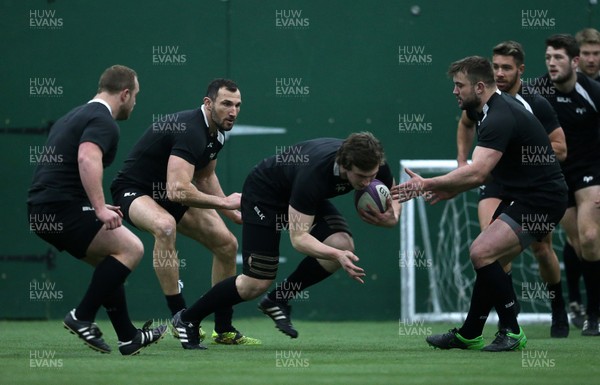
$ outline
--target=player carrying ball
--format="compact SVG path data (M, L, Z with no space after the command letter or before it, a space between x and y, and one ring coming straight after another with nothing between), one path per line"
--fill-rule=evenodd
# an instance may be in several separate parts
M390 187L395 183L389 167L385 162L383 150L378 140L370 133L353 133L345 140L329 138L314 139L293 145L293 160L276 155L265 159L252 169L243 186L241 206L243 225L242 241L243 273L220 282L201 297L193 306L175 315L173 322L175 327L198 328L201 321L220 307L233 305L256 298L265 292L275 280L278 268L280 239L283 231L288 231L293 247L301 253L307 255L287 279L285 285L279 285L261 300L259 309L274 320L276 328L292 338L299 336L291 321L288 300L303 290L327 278L341 266L353 280L363 283L364 270L355 264L359 258L355 255L352 236L344 218L328 199L364 188L376 177ZM383 213L366 211L359 212L362 219L371 224L386 227L393 227L399 221L400 203L388 200L387 210Z

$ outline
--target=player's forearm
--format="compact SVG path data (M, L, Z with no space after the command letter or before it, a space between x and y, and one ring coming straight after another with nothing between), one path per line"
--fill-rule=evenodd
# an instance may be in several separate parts
M186 206L201 208L224 209L228 208L224 197L208 194L200 191L191 183L180 183L168 184L169 188L167 190L167 196L170 201L176 202Z
M201 177L194 179L194 184L198 190L206 194L213 195L219 197L225 197L225 194L220 185L219 180L215 173L213 173L206 177ZM238 217L239 214L236 214L234 209L216 208L221 214L233 221L239 220Z
M466 166L458 168L445 175L427 179L425 180L424 191L443 191L453 193L460 193L479 186L485 183L487 175L481 172L478 168L471 165L466 165Z
M194 184L198 190L204 193L212 195L224 197L225 195L220 185L218 177L214 173L206 177L201 177L194 179Z
M567 155L567 150L566 143L564 142L558 141L554 141L550 143L558 161L562 162L566 159Z
M329 260L338 261L336 256L339 250L326 245L318 240L308 232L300 232L290 231L290 237L292 246L299 252L304 255L307 255L315 258ZM295 225L291 224L288 226L292 227Z
M402 206L400 202L396 200L392 200L392 205L394 212L394 219L393 223L389 222L386 227L394 227L398 222L401 214L402 208Z

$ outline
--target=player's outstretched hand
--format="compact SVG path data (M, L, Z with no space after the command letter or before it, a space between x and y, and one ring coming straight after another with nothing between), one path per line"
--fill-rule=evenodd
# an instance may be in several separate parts
M361 283L365 283L362 278L366 275L363 269L355 265L354 262L356 262L360 259L352 252L346 250L342 250L340 256L338 257L338 261L342 267L347 273L351 278Z
M408 181L401 183L392 187L391 191L390 191L393 199L398 199L402 203L419 196L423 195L425 185L424 178L413 172L409 169L405 167L405 172L411 177Z

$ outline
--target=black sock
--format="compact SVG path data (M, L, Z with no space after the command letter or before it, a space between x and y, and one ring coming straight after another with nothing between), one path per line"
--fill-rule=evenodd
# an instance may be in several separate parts
M461 336L468 339L472 339L482 335L483 329L488 316L493 306L490 293L486 292L486 285L483 284L480 274L477 274L472 293L470 307L466 318L462 326L459 330Z
M116 291L116 289L124 283L131 270L112 256L109 255L96 266L91 281L83 298L77 307L75 313L77 319L87 321L94 321L97 312L106 299Z
M587 305L586 312L589 318L597 317L599 312L598 310L600 306L600 261L593 261L593 262L582 260L582 269L587 298Z
M181 319L185 322L201 322L204 318L218 309L233 306L244 301L240 296L237 290L235 283L237 276L233 276L225 279L214 286L189 308L182 313Z
M179 294L171 295L165 295L165 296L167 303L172 315L174 315L181 310L185 308L186 308L186 303L184 298L182 294L178 293Z
M119 341L124 342L131 341L137 333L137 328L132 323L129 316L127 306L124 285L120 285L112 294L105 299L103 305L106 309L107 314L118 337Z
M513 278L512 274L512 270L508 271L506 274L508 278L510 283L510 287L512 288L513 296L515 298L515 302L514 307L515 317L516 315L517 317L521 310L519 301L518 301L516 292L514 286Z
M294 299L299 292L329 277L332 273L325 270L315 258L307 256L301 262L294 271L290 274L288 278L281 283L276 284L276 288L268 294L269 299L281 303L287 303L290 299Z
M560 280L558 283L552 284L547 285L550 301L551 299L551 306L552 312L559 311L563 311L565 308L565 304L562 291L562 284Z
M511 277L505 273L498 261L492 263L477 270L483 282L486 286L487 290L491 295L500 323L503 327L508 328L511 333L519 334L520 330L517 320L515 309L517 300L516 299Z
M235 329L232 324L233 308L231 307L227 307L223 308L219 308L214 311L214 315L215 331L218 333L222 333L234 331Z
M580 290L580 279L582 275L581 261L577 256L574 248L567 242L565 242L563 250L563 260L568 292L569 302L576 302L581 304L582 300Z

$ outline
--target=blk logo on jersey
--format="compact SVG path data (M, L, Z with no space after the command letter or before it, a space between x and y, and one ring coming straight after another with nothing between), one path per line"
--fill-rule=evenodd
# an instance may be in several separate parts
M261 221L265 219L265 216L258 207L259 206L254 206L254 210L257 214L259 217Z
M594 177L592 176L584 176L583 178L583 182L586 183L591 183L593 181Z

